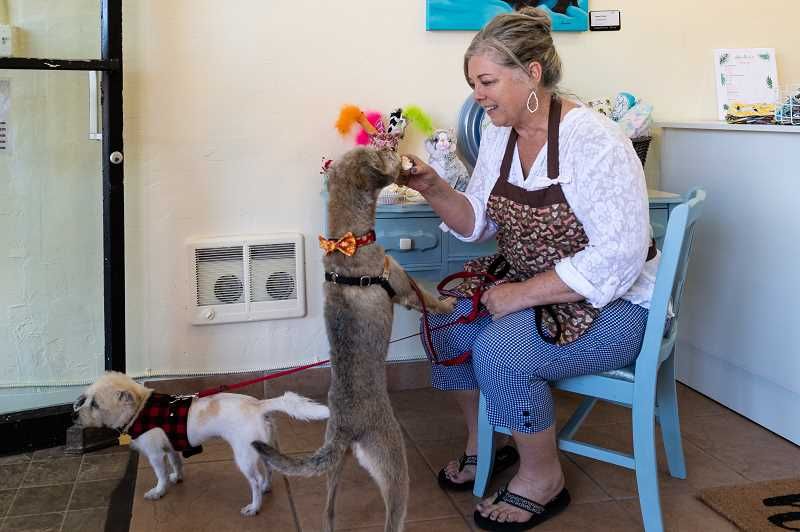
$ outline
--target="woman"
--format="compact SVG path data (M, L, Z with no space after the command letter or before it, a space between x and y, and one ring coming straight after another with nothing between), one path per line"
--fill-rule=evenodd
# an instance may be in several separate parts
M555 442L554 407L548 381L624 367L635 360L642 342L658 259L650 237L646 185L641 165L629 141L612 121L556 93L562 67L551 37L551 22L545 13L535 8L523 8L520 12L499 15L475 36L464 57L465 77L492 123L484 132L474 173L465 194L454 191L427 165L411 155L415 166L406 173L410 186L422 194L443 221L443 228L467 243L497 237L498 251L509 266L502 282L485 290L480 300L490 314L470 324L440 329L432 340L440 360L472 350L471 362L454 366L435 365L431 376L435 388L452 391L461 407L469 434L464 456L440 471L440 484L447 489L471 489L475 477L478 389L484 393L491 423L511 428L520 459L520 468L505 490L478 504L474 517L481 528L498 530L530 528L568 506L569 500ZM486 271L494 256L467 263L466 270ZM460 298L455 317L468 313L469 300ZM452 322L453 316L443 316L439 323Z

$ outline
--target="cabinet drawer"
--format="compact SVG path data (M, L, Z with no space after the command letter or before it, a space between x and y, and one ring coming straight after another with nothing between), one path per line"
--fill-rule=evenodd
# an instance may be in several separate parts
M386 219L378 219L376 223L376 234L378 243L402 265L419 264L441 265L442 249L441 243L442 233L438 227L438 218L388 218ZM401 243L406 245L410 249L401 249Z
M655 238L657 248L661 249L665 235L668 218L668 208L652 208L649 210L650 216L650 221L653 232L653 238Z
M496 240L492 239L481 243L467 242L463 242L447 232L446 237L448 240L448 259L459 258L469 258L485 256L495 253L497 245Z

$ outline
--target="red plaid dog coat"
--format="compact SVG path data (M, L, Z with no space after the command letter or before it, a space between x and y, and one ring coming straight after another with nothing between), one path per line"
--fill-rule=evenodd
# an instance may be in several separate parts
M180 451L185 458L202 452L202 446L193 447L189 444L187 430L188 414L193 398L178 398L166 394L152 393L128 431L129 435L134 439L153 428L161 428L166 434L175 451Z

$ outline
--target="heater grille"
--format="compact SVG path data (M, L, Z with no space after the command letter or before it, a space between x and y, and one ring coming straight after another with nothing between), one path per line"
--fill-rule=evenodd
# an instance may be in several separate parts
M224 239L220 238L197 240L190 242L190 250L193 285L193 310L192 323L197 324L225 323L305 316L303 241L302 234L281 234L262 236Z

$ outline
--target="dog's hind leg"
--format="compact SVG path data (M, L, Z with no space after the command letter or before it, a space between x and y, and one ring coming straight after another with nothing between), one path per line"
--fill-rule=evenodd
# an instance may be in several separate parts
M248 445L242 445L234 449L234 458L236 463L240 470L246 478L250 486L252 499L251 503L241 508L241 514L247 516L252 516L257 514L261 507L262 503L262 494L264 490L265 478L259 465L260 461L259 455L253 448Z
M327 497L324 515L324 521L322 525L323 532L333 532L334 528L335 512L335 502L338 485L344 463L344 455L342 455L337 463L333 464L327 475Z
M271 490L272 476L272 468L267 465L261 458L252 446L247 445L250 452L256 452L257 456L257 464L260 475L260 484L262 493L266 493ZM258 437L266 441L273 447L276 445L276 432L271 420L269 420L265 425L269 430L263 431Z
M167 458L172 469L172 473L169 474L169 479L171 483L176 484L182 482L183 478L183 462L182 458L179 453L170 450L167 454Z
M272 476L272 471L263 461L259 459L258 462L258 467L260 475L261 475L260 480L261 492L266 493L271 490Z
M354 454L360 463L370 474L378 486L384 500L386 512L385 532L403 532L407 507L409 478L403 437L398 426L396 430L390 430L365 439L354 446Z

